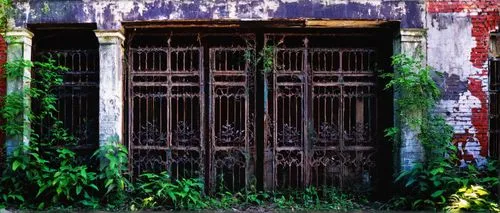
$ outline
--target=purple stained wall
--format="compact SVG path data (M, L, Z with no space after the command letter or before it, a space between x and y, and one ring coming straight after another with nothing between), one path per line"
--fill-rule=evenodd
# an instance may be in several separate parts
M14 0L18 9L15 18L15 26L22 27L28 24L51 23L96 23L99 29L120 29L121 22L166 20L223 19L250 20L287 19L305 18L354 19L364 20L368 19L401 21L401 28L424 28L424 14L425 4L423 0L170 0L140 0L136 1L114 0L97 0L93 1L73 0L33 0L29 1L21 0Z

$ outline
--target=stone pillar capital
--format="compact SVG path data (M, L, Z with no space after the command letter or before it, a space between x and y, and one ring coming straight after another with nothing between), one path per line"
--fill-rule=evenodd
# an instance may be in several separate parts
M424 41L427 31L428 30L421 28L409 28L405 29L401 29L399 32L399 36L401 36L401 42L422 42L423 39Z
M5 33L6 41L6 43L10 45L11 44L22 43L31 46L32 44L32 39L34 35L32 32L27 29L23 28L15 28L17 29L13 29Z
M98 39L98 41L101 45L106 44L118 44L116 43L122 44L125 39L125 37L122 31L123 30L94 30L95 34Z

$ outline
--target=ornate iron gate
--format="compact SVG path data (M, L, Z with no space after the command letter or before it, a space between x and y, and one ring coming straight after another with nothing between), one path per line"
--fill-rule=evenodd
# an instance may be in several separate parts
M237 191L248 185L249 178L253 176L253 164L255 157L253 119L255 107L253 98L254 88L254 64L253 57L255 53L254 46L255 41L253 35L242 35L237 37L228 45L211 47L209 52L210 68L210 131L211 183L212 189L216 190L225 187L231 191ZM237 42L243 38L244 42Z
M131 172L135 175L145 172L155 172L168 171L173 178L186 177L202 177L204 173L204 115L204 91L203 68L203 47L198 46L184 45L180 42L178 46L171 46L170 39L174 41L183 40L183 36L163 40L159 45L152 47L129 46L128 52L129 66L128 86L129 110L129 151Z
M211 191L225 188L232 191L239 191L253 182L254 168L257 155L255 139L256 129L256 98L257 46L256 34L220 33L210 33L157 35L136 33L129 36L128 53L128 116L130 169L136 177L139 173L168 171L174 178L185 177L204 177ZM260 66L267 60L265 52L271 47L272 73L266 73L264 97L265 125L262 131L267 138L264 153L265 176L272 176L272 185L277 188L300 187L311 184L316 186L335 185L343 187L352 183L369 183L374 153L376 125L375 72L375 50L367 48L337 48L328 44L329 35L316 36L311 34L265 34L263 57Z
M131 170L135 176L144 172L156 172L167 171L173 178L206 177L211 191L225 187L233 192L244 188L253 174L251 166L254 159L253 126L254 102L253 98L254 68L247 57L254 54L254 38L231 34L201 34L161 36L146 39L138 34L138 39L132 37L129 42L128 52L129 64L128 82L129 113L128 117L130 161ZM210 128L206 128L207 120ZM205 96L205 90L210 92ZM223 186L217 184L223 182Z
M274 188L302 187L310 184L318 186L331 185L343 187L354 182L359 183L368 183L373 162L375 123L376 117L374 58L374 50L362 48L325 48L318 45L320 37L312 35L291 35L267 34L265 43L273 48L273 67L267 83L272 92L269 96L269 104L266 120L268 139L266 154L267 162L272 161L271 179ZM327 35L321 35L324 39Z

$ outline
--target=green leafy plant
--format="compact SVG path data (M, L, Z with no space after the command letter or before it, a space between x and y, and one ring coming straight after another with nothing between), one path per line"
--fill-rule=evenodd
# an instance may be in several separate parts
M145 173L140 175L137 181L136 187L136 194L140 201L137 205L143 208L155 208L159 206L164 206L166 207L174 205L174 201L176 198L174 191L175 186L171 181L171 179L167 172L163 172L158 174L152 173Z
M205 208L208 206L204 201L202 194L204 190L204 185L201 179L187 179L181 178L183 179L177 179L176 182L174 190L176 198L173 200L176 208L193 210Z
M299 206L294 200L292 196L279 195L274 198L273 201L279 209L289 209L292 211L299 208L298 206Z
M316 187L310 186L308 187L307 187L302 195L302 198L304 207L309 209L313 208L317 208L321 205L320 200Z
M57 206L68 206L79 205L96 207L95 199L91 195L99 189L94 183L96 179L96 174L88 170L87 165L76 165L75 160L76 154L65 146L76 141L67 131L59 120L54 116L56 112L56 104L55 87L62 85L62 74L67 68L55 65L55 60L48 59L44 61L32 62L24 61L16 61L10 62L5 65L7 79L31 82L31 87L23 91L12 93L6 96L0 114L7 122L1 127L8 135L16 137L22 135L29 138L29 144L19 144L7 160L7 167L2 173L0 194L3 194L2 199L7 205L22 207L42 209ZM51 125L47 134L42 138L33 131L33 126L42 126ZM40 103L40 110L36 114L31 112L31 108L27 105L30 98ZM27 68L33 68L36 78L29 78L23 74ZM25 135L26 130L30 135Z
M321 208L323 210L348 211L358 209L362 209L363 207L362 205L369 202L362 196L357 196L343 192L338 189L334 187L322 187L321 190L322 205Z
M0 114L5 121L1 128L7 135L11 136L15 136L22 135L24 130L26 126L26 123L23 116L20 115L25 111L26 107L25 96L23 92L13 92L3 97L3 106L0 110Z
M100 163L97 176L101 183L100 187L105 190L100 201L112 208L121 205L126 199L126 191L132 187L132 184L129 182L127 174L128 153L126 148L121 144L119 142L118 136L114 136L109 138L105 144L100 146L100 147L93 155L93 157L98 159Z
M178 179L173 182L167 172L163 172L159 174L149 173L141 174L139 179L137 188L139 196L142 198L140 204L143 208L170 207L174 209L186 209L191 210L200 209L208 207L203 198L202 193L204 189L204 184L198 179Z
M471 186L459 188L457 192L451 195L449 200L452 202L449 205L445 207L445 210L452 212L471 211L476 212L481 211L500 212L500 209L497 203L487 198L490 194L485 188L479 185L471 185Z
M270 197L271 196L267 193L263 191L258 191L255 186L255 184L251 184L248 190L246 190L245 197L245 202L249 204L258 205L263 205L265 201L269 199Z
M259 60L263 61L262 62L262 68L263 66L262 72L265 74L271 73L273 71L274 67L274 58L275 46L273 45L265 45L259 53Z
M393 87L397 94L396 106L397 104L397 112L400 119L414 129L422 125L425 113L427 113L433 108L440 97L440 89L432 78L431 73L440 74L436 72L433 72L431 67L423 65L423 55L420 54L419 57L414 58L403 54L399 54L392 57L392 64L395 69L395 73L385 73L380 76L389 79L389 81L384 88L388 89ZM393 133L394 128L390 129Z
M13 11L11 10L13 9L12 2L11 0L0 0L0 28L4 33L7 29L8 27L8 21L11 16Z
M223 191L225 192L218 192L215 196L208 199L208 206L213 209L220 209L224 210L229 209L240 204L241 204L241 193L237 193L235 194L228 191Z
M49 183L50 184L38 182L39 188L38 192L36 196L39 197L49 198L53 204L65 203L69 204L78 202L86 206L96 207L96 200L89 195L99 190L94 183L96 179L96 173L88 171L86 166L75 166L72 161L75 157L76 153L66 148L60 148L55 151L59 154L57 159L60 163L59 168L50 176ZM45 203L41 202L38 208L43 208Z

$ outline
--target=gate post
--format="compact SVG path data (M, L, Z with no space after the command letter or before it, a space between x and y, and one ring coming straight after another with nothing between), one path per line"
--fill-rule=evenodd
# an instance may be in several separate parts
M409 170L413 168L414 165L424 160L424 153L423 146L417 138L420 131L412 129L398 118L400 116L395 113L394 117L395 119L394 123L401 129L401 135L399 147L394 150L395 155L396 155L394 160L396 172ZM424 56L424 63L426 63L426 54L427 50L426 45L426 29L415 28L417 29L401 29L398 35L396 35L393 46L394 50L394 54L404 54L410 56L417 57L419 54L419 50ZM400 96L396 91L394 95L395 100ZM393 105L396 112L397 110L397 105Z
M22 28L16 28L6 33L7 49L7 61L11 62L19 60L24 60L31 61L31 53L33 33L26 29ZM30 97L23 93L24 99L24 105L26 109L22 114L23 127L21 135L6 135L6 142L5 146L7 155L10 155L14 149L23 143L28 144L30 139L31 129L28 116L31 106ZM30 88L31 78L31 68L25 66L23 77L15 79L7 79L7 90L6 95L18 92L22 92L26 89Z
M95 34L98 39L99 45L99 61L100 65L99 84L99 141L100 145L105 144L108 139L113 136L118 136L119 142L123 142L123 116L124 110L123 75L123 61L124 57L123 48L123 43L125 38L122 32L118 30L112 30L108 31L102 30L95 30Z

